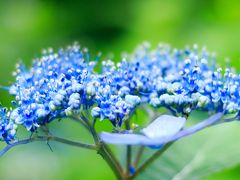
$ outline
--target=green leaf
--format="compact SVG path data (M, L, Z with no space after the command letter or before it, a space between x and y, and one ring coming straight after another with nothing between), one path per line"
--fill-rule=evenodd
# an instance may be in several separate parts
M219 125L214 127L208 128L194 135L187 137L176 142L160 157L143 172L136 178L140 180L142 179L144 180L159 179L166 180L170 179L177 180L183 180L187 179L196 180L208 176L212 174L220 171L234 166L240 163L240 125L238 121L233 123L227 123ZM150 156L153 152L153 150L147 149L144 154L143 159L145 159Z

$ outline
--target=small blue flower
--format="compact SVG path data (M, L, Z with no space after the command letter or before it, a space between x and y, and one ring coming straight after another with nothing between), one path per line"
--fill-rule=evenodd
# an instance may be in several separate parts
M7 109L0 106L0 140L4 140L6 143L10 143L11 141L15 139L16 129L17 131L17 126L14 122L10 120L9 116L11 112L7 112Z
M134 107L139 104L140 104L141 100L138 96L128 95L126 95L125 98L125 102L129 104Z
M94 107L91 111L91 115L95 118L100 117L100 115L101 109L98 107Z

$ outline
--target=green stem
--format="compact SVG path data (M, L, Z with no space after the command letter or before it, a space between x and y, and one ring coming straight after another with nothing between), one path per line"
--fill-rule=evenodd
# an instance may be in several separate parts
M87 149L96 150L97 148L95 145L82 143L78 142L72 141L65 139L54 136L50 137L46 140L48 141L52 140L53 141L59 142L65 144L78 147ZM41 138L40 136L39 138Z
M132 154L132 149L131 145L127 145L127 157L126 172L126 176L129 176L130 175L129 171L131 166L132 161L131 163L132 156L131 158ZM130 130L130 124L128 119L125 123L126 127L126 130Z
M76 122L79 123L88 130L89 130L88 126L85 121L80 118L73 116L69 117Z
M111 154L103 143L102 142L99 148L98 152L103 158L107 163L114 173L117 179L119 180L123 180L124 178L123 172L121 166L120 167L118 163L116 163L116 162L112 155Z
M130 179L134 179L135 178L143 171L152 163L167 150L172 144L172 142L165 145L165 146L156 152L147 160L143 163L143 165L138 168L134 174Z
M134 167L137 168L140 161L140 160L145 148L145 146L141 146L138 151L136 157L135 161L134 162Z
M87 127L91 133L96 144L99 144L99 140L100 141L97 133L95 129L95 120L92 125L89 120L83 115L85 114L81 114L80 116L80 120L81 118L85 123Z
M128 175L129 173L129 172L131 165L131 158L132 150L131 145L127 145L127 167L126 171Z
M98 152L103 158L107 163L109 166L113 171L118 180L123 179L124 179L123 175L123 171L121 166L119 162L116 158L112 151L111 150L105 143L101 142L99 137L95 129L95 119L91 125L90 121L83 115L85 114L81 114L81 119L85 122L93 137L96 145L98 148Z
M119 171L123 172L123 170L119 162L114 154L111 150L108 145L102 142L101 142L105 149L111 157L112 159L112 160Z
M8 145L0 152L0 157L10 150L12 148L19 145L27 144L31 142L38 141L47 141L45 142L52 141L58 142L72 146L88 149L93 150L97 150L97 147L95 145L82 143L81 142L77 142L69 140L54 136L35 136L28 139L21 140Z

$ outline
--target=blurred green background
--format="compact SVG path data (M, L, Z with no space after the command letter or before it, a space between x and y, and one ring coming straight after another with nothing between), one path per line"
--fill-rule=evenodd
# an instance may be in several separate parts
M10 1L0 1L0 85L7 85L14 80L10 73L14 70L15 62L22 61L30 66L31 59L39 56L42 49L50 47L57 48L63 47L77 41L83 46L89 48L93 55L100 51L103 53L102 58L113 58L119 61L122 51L131 52L140 43L147 40L154 46L161 42L168 42L171 46L182 48L186 45L191 45L196 43L202 46L206 46L209 50L217 53L218 63L224 66L225 58L230 58L232 66L239 70L240 66L240 2L236 0L227 1L223 0L171 0L167 1L163 0L159 1L155 0L145 0L83 1L52 0ZM113 175L101 158L94 152L90 152L70 147L66 147L60 144L51 143L54 152L52 153L44 143L34 143L34 144L18 147L13 150L0 159L0 179L29 179L33 180L38 179L114 179ZM77 137L75 138L87 136L73 124L64 123L53 125L53 131L66 133ZM240 175L240 166L222 171L207 178L208 179L239 179ZM8 107L10 98L5 91L0 91L0 98L2 103ZM77 133L72 134L73 131Z

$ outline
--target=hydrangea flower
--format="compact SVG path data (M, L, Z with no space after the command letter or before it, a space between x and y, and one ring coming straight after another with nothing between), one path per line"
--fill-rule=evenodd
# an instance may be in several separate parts
M109 165L119 179L133 179L148 165L157 157L163 153L174 141L197 132L209 126L240 119L240 75L234 73L234 70L228 68L223 70L216 65L214 56L208 54L205 49L200 50L197 46L180 50L171 48L167 45L160 45L152 51L149 45L145 43L137 48L132 55L126 55L117 63L111 60L104 60L101 64L101 71L97 72L95 66L99 57L92 59L86 49L82 49L76 44L55 52L51 49L43 52L42 57L34 60L32 66L28 69L22 64L18 64L15 72L16 82L9 87L9 93L15 97L14 108L9 110L0 106L0 141L5 141L8 145L0 153L0 157L14 146L29 143L33 141L55 141L69 145L97 151ZM48 123L63 118L76 121L90 132L94 140L94 144L88 144L54 136L48 129ZM135 113L138 106L147 111L151 108L157 114L159 108L166 108L166 114L158 117L153 122L151 118L145 128L133 122L131 118ZM124 170L107 144L116 144L127 145L127 166ZM186 128L185 125L192 111L208 112L211 116L205 120ZM137 162L141 156L144 145L160 149L150 157L141 167L137 167ZM111 132L97 132L94 124L98 121L108 120L113 124ZM19 140L16 136L17 127L21 125L31 134L29 138ZM131 145L141 145L134 164L132 164L131 153Z
M73 116L85 111L92 116L87 118L97 118L110 120L113 125L121 129L123 122L131 118L137 106L145 104L149 104L155 108L164 107L170 111L173 115L187 118L192 111L197 110L205 111L212 113L234 114L235 119L239 119L240 100L239 96L240 84L240 76L233 73L230 69L226 69L224 73L222 69L217 67L214 63L215 57L208 54L205 49L199 51L196 46L191 49L187 48L183 50L172 49L167 45L159 45L156 49L152 51L147 43L138 47L132 55L125 56L120 62L116 63L110 60L102 61L102 71L99 73L94 70L97 61L91 60L88 53L85 49L81 50L77 43L65 49L61 49L55 54L51 49L44 52L41 58L35 60L29 70L23 65L17 65L17 69L15 73L16 81L10 88L10 94L15 95L17 107L9 115L15 124L21 124L25 126L28 131L36 131L40 126L48 123L55 119Z

